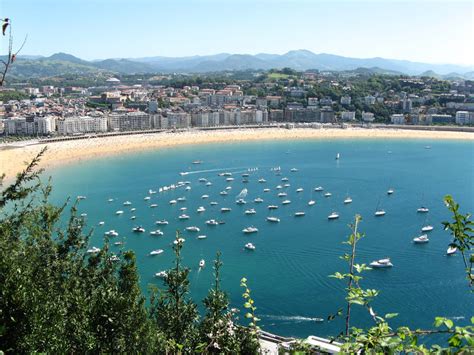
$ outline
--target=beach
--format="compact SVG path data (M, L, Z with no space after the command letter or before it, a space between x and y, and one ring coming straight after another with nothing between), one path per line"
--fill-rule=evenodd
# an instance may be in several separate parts
M80 161L118 154L123 154L152 149L166 149L174 146L194 144L225 143L235 143L247 141L270 140L321 139L327 140L334 139L439 139L462 140L474 140L474 134L469 132L457 132L370 128L348 128L344 129L326 128L319 129L309 128L296 128L292 129L278 128L263 128L259 129L245 129L189 130L178 132L165 132L149 134L138 134L62 141L51 143L42 143L17 147L10 146L6 149L0 150L0 174L5 174L7 182L23 169L27 163L46 146L48 147L46 154L42 157L40 166L46 170L61 165L79 163Z

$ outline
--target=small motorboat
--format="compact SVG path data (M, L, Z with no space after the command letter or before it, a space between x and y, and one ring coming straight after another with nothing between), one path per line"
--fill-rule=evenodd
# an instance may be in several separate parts
M302 188L297 188L296 191L298 193L302 192L305 190Z
M104 235L112 237L116 237L120 234L114 230L110 230L106 232L105 231Z
M296 168L292 168L291 167L290 172L296 172L299 170Z
M224 213L232 211L231 210L231 208L221 208L221 212Z
M124 213L124 211L120 210L119 210L115 212L116 215L120 215Z
M186 186L185 189L187 191L191 190L192 189L191 186Z
M456 253L457 251L457 247L453 246L449 246L446 253L448 255L452 255Z
M209 195L205 194L201 196L201 199L205 199L209 198Z
M221 195L227 195L228 194L227 191L223 190L225 191L221 191L220 194Z
M244 214L245 213L247 215L251 215L256 214L256 210L252 208L252 209L245 210Z
M286 205L291 203L291 200L284 200L283 202L282 200L282 205Z
M115 247L116 246L119 246L125 244L121 241L116 241L118 242L114 242Z
M337 153L336 156L336 158L334 159L339 160L340 158L340 153Z
M117 255L113 254L110 258L109 256L109 261L116 262L120 261L120 259Z
M151 230L150 235L157 236L163 236L164 234L161 230L157 229L159 230L152 231Z
M390 258L384 258L386 259L381 259L374 261L370 263L370 266L374 268L388 268L393 267L393 265L390 260Z
M135 220L136 218L135 214L134 216L133 214L130 218L131 220Z
M289 183L287 183L282 186L286 188L287 188L291 186Z
M245 249L250 250L254 250L257 248L251 243L246 243L245 245Z
M378 217L383 216L387 213L386 212L385 210L376 210L374 214L374 215Z
M132 208L131 207L130 212L132 212L136 211L136 208Z
M182 202L186 201L186 197L179 197L178 199L177 197L177 202Z
M278 209L278 206L276 205L270 205L267 207L269 210Z
M97 247L93 247L89 249L88 248L87 253L91 254L95 254L99 253L101 249Z
M270 192L270 189L269 188L265 188L264 190L263 188L263 192Z
M155 277L160 278L166 278L167 276L167 272L165 271L161 271L157 273L155 273Z
M198 232L201 230L196 226L189 226L191 227L187 227L186 230L192 232Z
M284 177L280 180L283 182L289 181L290 180L286 177Z
M230 186L228 186L224 189L226 190L230 190L233 188Z
M152 204L151 203L150 208L154 208L158 207L158 204Z
M218 202L213 201L209 203L211 204L209 205L213 206L218 205Z
M158 192L155 190L149 189L148 193L151 194L155 194Z
M422 206L421 207L417 209L417 213L425 213L429 212L429 208Z
M106 223L104 221L100 221L98 224L98 226L102 226Z
M243 199L241 198L237 200L236 203L236 204L243 205L241 204L246 204L246 201Z
M427 226L423 226L421 229L422 232L429 232L433 230L435 228L431 225L425 225Z
M149 253L150 256L154 256L162 254L165 251L162 249L156 249L158 250L154 250Z
M329 192L326 192L324 195L324 197L330 197L333 195Z
M128 206L132 204L130 201L126 201L122 204L125 206Z
M175 199L171 200L170 199L169 204L171 204L172 205L177 203L177 200L173 200Z
M200 235L196 238L199 239L205 239L208 237L205 235Z
M157 220L155 223L158 225L167 225L170 223L166 220Z
M150 200L152 198L149 196L147 196L143 199L146 201Z
M319 192L324 190L322 186L319 186L315 188L314 191L315 191Z
M145 231L145 229L141 226L136 226L138 227L134 227L132 230L133 232L140 233L144 233Z
M86 199L86 196L80 195L78 197L77 195L77 200L82 200Z
M196 160L191 162L193 163L191 164L201 164L204 162L201 160Z
M339 214L337 212L333 212L329 215L328 216L328 220L332 220L337 219L339 218Z
M345 203L343 204L348 204L352 203L353 199L352 201L351 197L347 197L343 202Z
M256 203L261 203L265 201L261 198L259 197L258 197L254 199L255 204Z
M206 209L202 206L201 206L197 208L197 212L200 213L205 212Z
M301 211L297 211L299 212L295 212L294 216L296 217L300 217L305 216L305 212Z
M278 185L277 184L276 189L281 189L284 187L282 185Z
M308 202L308 206L312 206L316 204L316 201L315 200L311 200Z
M258 228L251 226L246 228L245 228L241 231L244 233L249 234L258 232Z
M187 209L187 207L182 207L181 206L180 211L186 211Z
M276 217L269 216L268 218L267 216L267 221L276 223L280 222L280 219Z
M211 220L207 220L205 223L210 226L214 226L218 225L218 222L214 219L209 219Z
M225 179L227 180L225 181L230 182L234 181L234 178L233 177L229 177Z
M205 266L205 260L203 259L202 258L199 262L199 268L204 268Z
M391 187L388 191L387 189L387 194L390 195L394 193L394 191Z
M113 198L109 198L108 201L109 203L114 201L114 199Z
M286 197L287 195L287 193L283 192L280 193L279 192L277 196L280 197Z
M267 181L263 178L262 178L257 181L260 183L264 183Z
M424 235L421 235L417 237L413 238L413 242L418 244L427 243L429 242L429 239L427 235L426 234L422 234Z
M190 218L189 216L185 214L182 214L178 216L178 219L182 220L186 220Z
M208 181L208 183L207 181L205 185L207 186L211 186L212 184L212 182Z
M207 179L205 178L199 178L198 181L201 182L207 182Z

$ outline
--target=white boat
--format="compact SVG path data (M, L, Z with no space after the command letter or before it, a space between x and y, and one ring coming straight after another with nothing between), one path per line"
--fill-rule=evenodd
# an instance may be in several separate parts
M288 183L287 183L283 185L285 187L287 187L285 188L292 186Z
M157 220L155 223L155 224L160 225L167 225L170 223L166 220Z
M260 183L264 183L267 181L263 178L261 178L257 181Z
M152 204L151 203L150 208L154 208L158 207L158 204Z
M247 227L242 230L243 233L249 234L258 232L258 228L251 226L249 227Z
M89 249L88 248L87 253L92 254L94 254L99 253L101 249L97 247L93 247Z
M324 197L329 197L333 195L329 192L326 192L324 195Z
M181 206L180 211L186 211L187 209L187 207L182 207Z
M329 216L328 214L328 219L330 220L337 219L339 218L339 214L336 212L332 212Z
M166 278L167 276L167 272L165 271L161 271L157 273L155 273L155 277L160 278Z
M206 209L202 206L201 205L198 209L197 207L197 212L200 213L205 212Z
M254 199L255 204L256 203L261 203L265 201L261 198L259 197L258 197Z
M134 227L132 230L132 231L137 233L141 233L145 232L145 229L141 226L136 226L138 227Z
M264 190L263 188L263 192L268 192L271 190L269 188L265 188Z
M213 206L218 205L218 202L213 201L209 203L211 204L209 205Z
M310 200L308 203L309 206L312 206L316 204L316 201L314 200Z
M199 178L198 181L201 182L207 182L207 179L205 178Z
M387 194L390 195L394 193L394 191L391 187L388 191L387 189Z
M319 192L324 190L322 186L319 186L315 188L314 191L315 191Z
M132 204L130 201L126 201L122 204L125 206L128 206Z
M86 199L86 196L80 195L78 197L77 195L77 200L82 200Z
M206 186L211 186L212 184L212 182L208 181L206 184Z
M182 202L186 201L186 197L179 197L178 199L177 197L177 202Z
M284 200L283 202L282 200L282 205L286 205L291 203L291 201L289 200Z
M114 230L110 230L106 232L105 231L104 235L113 237L117 237L119 235L118 232L117 232Z
M301 211L297 211L299 212L295 212L294 216L296 217L300 217L305 216L305 212Z
M121 241L116 241L118 242L114 242L115 247L116 246L119 246L125 244Z
M203 259L202 258L199 262L199 268L204 268L205 266L205 260Z
M177 201L175 200L170 200L169 203L170 204L172 205L177 203Z
M134 215L130 217L131 220L135 220L136 218L136 216Z
M187 191L191 190L191 186L186 186L185 190Z
M143 199L146 201L150 200L152 198L149 196L147 196Z
M252 208L252 209L245 210L244 214L245 213L247 215L249 215L256 214L256 210Z
M270 205L267 207L269 210L278 209L278 206L276 205Z
M204 162L201 160L196 160L191 163L193 164L201 164Z
M233 188L230 186L228 186L224 189L226 190L230 190Z
M353 199L352 201L351 197L346 197L345 201L344 199L344 204L348 204L352 203Z
M198 227L194 226L189 226L191 227L187 227L186 230L192 232L199 232L200 230Z
M277 184L276 189L281 189L284 187L282 185L278 185Z
M230 182L234 181L234 178L233 177L229 177L225 179L227 180L225 181Z
M433 230L435 228L431 225L425 225L427 226L423 226L421 229L422 232L428 232Z
M289 181L290 180L286 177L284 177L280 180L283 182Z
M180 243L181 244L182 244L186 241L185 240L184 238L178 238L179 239L172 241L174 242L172 243L176 245Z
M423 206L417 209L417 213L425 213L429 212L429 208Z
M157 229L159 230L152 231L151 230L150 235L157 236L163 236L164 234L161 230Z
M178 219L182 220L186 220L190 218L189 216L185 214L180 214L182 215L179 215Z
M299 170L296 168L292 168L291 167L290 172L296 172Z
M449 246L446 253L448 255L452 255L456 253L457 251L457 247L453 246Z
M114 201L114 199L113 198L109 198L108 201L109 203Z
M249 177L249 174L248 173L244 173L240 176L245 177Z
M428 243L429 241L429 239L427 235L426 234L422 234L424 235L421 235L417 237L413 238L413 242L419 244L424 243Z
M376 210L374 214L374 215L378 217L383 216L386 214L386 211L382 209L378 209L380 210Z
M150 256L153 256L162 254L165 251L162 249L156 249L158 250L154 250L149 253Z
M236 204L241 204L239 205L246 204L246 201L243 199L238 199L236 202Z
M151 194L155 194L158 192L155 190L149 189L148 193Z
M215 219L212 219L208 220L205 222L207 225L214 226L218 225L218 223Z
M340 155L338 152L336 155L336 158L334 159L339 160L340 159Z
M98 226L102 226L106 223L104 221L100 221L98 224Z
M231 210L231 208L221 208L221 212L224 213L232 211Z
M119 210L115 212L116 215L120 215L124 213L124 211L120 210Z
M384 258L386 259L381 259L374 261L370 263L370 266L374 268L389 268L393 266L393 265L390 260L390 258Z
M83 217L87 217L87 213L81 213L81 215L79 216Z
M280 193L279 192L277 196L279 197L283 197L287 196L287 193L283 192Z
M205 194L201 196L201 199L205 199L209 198L209 195Z
M280 222L280 219L276 217L269 216L268 218L267 216L267 221L276 223Z
M208 237L205 235L200 235L196 238L199 239L205 239Z
M227 191L222 191L221 190L220 195L228 195Z
M302 192L305 190L302 188L297 188L296 191L298 193Z
M245 245L245 249L250 250L254 250L257 248L251 243L246 243Z

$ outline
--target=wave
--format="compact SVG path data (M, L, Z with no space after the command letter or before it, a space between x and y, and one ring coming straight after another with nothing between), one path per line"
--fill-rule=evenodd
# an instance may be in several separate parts
M324 322L324 318L315 317L295 316L272 315L271 315L258 315L262 318L265 318L269 320L287 321L302 322Z

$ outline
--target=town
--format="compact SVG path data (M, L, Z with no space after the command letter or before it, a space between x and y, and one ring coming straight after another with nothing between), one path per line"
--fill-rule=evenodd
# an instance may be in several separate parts
M398 125L474 125L474 81L457 78L443 80L428 76L415 77L375 73L368 70L358 70L338 72L307 71L300 72L287 68L278 70L234 72L194 75L186 74L152 75L106 75L89 86L69 85L66 80L58 80L58 85L51 85L51 80L28 82L14 82L0 90L0 133L4 139L17 136L54 137L155 130L278 124L369 124L374 123Z

